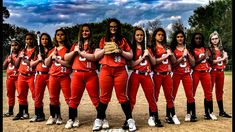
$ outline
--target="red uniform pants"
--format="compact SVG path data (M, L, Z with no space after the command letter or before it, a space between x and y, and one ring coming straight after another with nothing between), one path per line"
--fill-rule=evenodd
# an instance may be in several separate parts
M17 79L18 81L17 77L10 77L6 79L7 94L8 100L8 105L10 106L14 106L15 104L15 90L16 92L18 85L17 87L18 83Z
M69 107L76 109L80 103L81 99L85 89L85 87L87 91L90 98L92 102L95 107L98 107L99 101L99 81L98 76L96 72L74 72L72 73L71 86L71 96L70 100Z
M127 84L128 76L126 69L123 65L123 67L112 67L105 65L104 64L101 68L99 84L100 84L101 93L100 98L101 103L106 104L108 104L110 101L112 94L113 87L114 87L116 94L116 96L120 104L127 102L125 101L128 101L128 98L126 94L126 88Z
M33 74L29 76L25 76L20 74L18 77L18 97L19 105L28 105L27 98L28 93L28 89L30 89L33 100L35 100L35 94L34 79L34 74Z
M43 99L46 85L48 88L49 86L49 74L38 74L36 75L35 88L35 108L39 108L43 106Z
M140 83L142 87L146 98L148 102L151 112L155 112L157 111L157 107L154 92L154 86L151 78L149 74L147 75L141 74L137 74L134 72L133 71L129 79L128 84L128 96L130 100L131 107L132 111L136 102L136 97L139 86Z
M199 83L200 80L201 82L201 84L204 91L204 94L206 101L211 101L212 99L211 83L211 76L209 72L206 72L194 71L192 75L193 77L193 94L195 98L195 96L197 87Z
M174 100L175 100L178 89L179 88L180 80L182 80L183 85L185 93L187 98L187 102L190 103L195 102L195 100L193 96L193 84L192 86L193 81L191 76L190 73L176 73L175 71L172 78L173 82L173 94L172 92L173 96Z
M60 91L62 90L66 103L69 104L69 100L71 96L71 91L70 84L71 80L69 76L56 76L50 75L49 80L49 88L50 100L50 104L53 105L60 105L59 99L60 95Z
M215 85L215 89L216 97L217 101L221 101L223 99L223 95L224 79L224 72L222 71L213 71L212 69L211 74L211 75L212 90L211 90L212 92Z
M156 100L158 103L158 99L160 91L161 85L163 88L163 89L165 97L167 103L167 107L169 108L173 108L174 106L173 98L172 93L173 86L173 82L170 74L164 75L159 74L158 76L156 73L153 76L153 78L155 86L155 94Z

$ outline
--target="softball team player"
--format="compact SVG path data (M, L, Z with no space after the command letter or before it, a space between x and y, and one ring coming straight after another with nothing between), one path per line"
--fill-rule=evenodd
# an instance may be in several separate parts
M48 73L49 69L50 68L45 65L44 61L47 56L48 53L53 47L52 43L51 38L47 33L42 33L39 39L40 46L38 55L38 59L34 61L31 61L30 64L32 67L36 66L35 86L35 114L30 120L30 122L37 122L44 121L45 119L45 115L43 111L43 100L45 88L46 86L49 87L49 75Z
M217 120L217 118L213 113L213 104L211 86L211 81L209 61L209 53L207 49L203 47L205 46L204 41L204 36L200 33L194 33L192 37L191 44L191 52L195 58L195 66L194 66L192 75L193 77L193 94L195 98L196 91L199 81L201 81L201 84L204 91L204 97L205 95L204 104L205 112L204 119L208 119Z
M66 124L65 128L79 127L79 122L77 118L77 108L80 103L83 94L86 87L86 89L94 106L97 108L99 103L99 82L97 72L96 73L98 63L95 60L94 52L97 47L98 49L98 45L95 45L93 40L92 38L91 27L87 24L83 24L80 29L79 31L78 38L78 42L74 43L71 49L70 48L70 53L66 53L65 56L65 60L70 61L74 62L73 63L72 67L73 71L71 78L71 96L69 104L69 119Z
M18 95L19 109L19 113L12 119L14 120L25 119L29 119L28 106L27 97L28 93L28 89L30 89L32 95L33 101L35 98L34 91L35 87L34 86L34 82L35 68L30 66L30 61L33 60L37 59L35 48L35 38L34 34L30 33L27 33L25 36L25 41L26 43L25 48L19 55L16 61L16 66L19 67L18 72L19 70L18 83Z
M154 68L154 73L153 78L155 86L155 90L156 101L158 101L160 90L161 85L162 85L165 97L167 102L166 111L166 122L169 123L180 124L180 122L177 117L175 113L174 100L173 95L172 97L173 82L171 76L171 63L175 64L176 59L174 55L169 48L169 47L166 46L166 35L165 30L161 28L157 28L153 33L152 38L152 43L151 47L153 54L154 55L156 59L152 59L150 56L151 63L153 64Z
M108 27L106 35L102 38L101 38L99 46L100 50L98 50L95 54L96 58L101 58L100 63L102 66L100 72L100 76L99 81L101 92L100 98L100 102L98 106L98 115L96 121L95 119L93 130L100 130L102 127L103 122L106 116L105 112L110 101L112 94L113 86L115 90L118 100L121 105L126 117L126 120L124 124L125 125L127 124L129 128L129 131L135 131L136 129L135 122L132 118L131 106L127 96L126 93L126 88L128 76L127 71L126 67L125 69L126 64L126 60L128 60L132 59L133 55L132 51L127 41L121 34L121 28L120 21L114 18L108 20ZM119 49L118 53L109 54L105 54L105 50L103 49L106 43L107 42L115 42Z
M132 111L133 111L135 103L136 103L136 97L139 86L140 83L142 87L145 94L145 96L149 104L150 112L150 117L148 121L149 126L153 126L162 127L161 121L159 119L158 115L158 111L155 99L154 92L154 85L151 78L150 73L152 72L151 70L151 66L150 61L148 57L151 53L150 49L145 49L147 48L144 42L144 32L142 28L140 28L136 27L133 36L132 48L133 52L133 58L131 62L131 67L132 65L133 72L132 72L128 82L128 98L129 96Z
M223 104L223 95L224 77L224 69L226 65L228 62L228 57L227 52L224 51L222 46L222 42L220 38L218 33L216 31L212 33L211 34L209 37L209 44L211 53L212 65L211 64L212 69L211 73L212 87L212 92L215 85L215 89L216 97L219 109L219 116L230 118L232 117L224 111Z
M9 107L8 112L4 113L3 116L4 117L8 117L13 116L13 110L15 103L15 93L17 89L18 71L17 67L15 66L15 62L17 58L20 48L20 43L18 41L14 40L12 40L10 49L11 47L10 55L8 55L3 63L3 69L6 70L7 79L6 80L7 93L8 101L8 105Z
M189 53L186 47L185 40L186 39L185 35L183 31L178 31L174 33L173 39L171 44L171 48L177 60L175 64L173 64L173 78L172 76L173 82L173 96L174 100L175 100L178 89L180 82L181 79L184 87L185 94L187 98L187 113L185 117L185 121L189 121L194 122L196 121L195 102L195 100L193 94L193 89L192 85L193 81L191 75L191 65L192 67L195 63L195 60L193 56Z
M60 28L55 31L54 41L55 43L55 48L49 51L48 56L45 60L45 66L50 67L49 74L50 74L49 79L49 84L50 104L50 116L46 123L47 125L51 125L55 123L59 125L63 123L61 116L60 107L59 96L60 98L60 90L62 90L66 103L69 104L69 99L71 95L70 82L71 80L69 74L70 76L71 70L71 66L68 61L64 61L64 55L69 52L69 43L68 38L64 29Z

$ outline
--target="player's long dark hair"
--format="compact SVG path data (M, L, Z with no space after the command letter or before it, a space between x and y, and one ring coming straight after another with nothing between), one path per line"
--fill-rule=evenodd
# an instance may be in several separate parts
M47 33L42 33L40 36L40 52L43 59L45 59L47 56L47 54L53 47L52 41L50 35ZM46 46L44 47L48 49L48 51L46 54L44 48L41 42L42 35L43 37L44 35L47 36L48 40L48 42Z
M35 58L34 57L38 52L38 48L36 48L35 47L36 43L36 36L32 33L28 32L27 34L26 32L24 39L25 37L25 41L26 41L26 37L29 36L31 36L33 40L32 46L30 47L34 48L36 49L35 50L35 52L33 52L31 56L30 55L29 59ZM26 52L26 48L27 48L24 44L25 48L24 49ZM28 46L28 45L27 44L27 46Z
M58 43L57 39L56 41L56 36L57 32L62 31L63 32L65 36L64 45L67 49L67 53L70 49L70 43L66 30L62 28L60 28L56 30L55 33L53 41L54 44L57 48L59 46Z
M82 25L81 26L79 30L78 37L78 42L80 46L79 47L81 51L84 50L84 44L85 40L82 36L82 28L84 27L88 27L90 32L90 34L88 40L88 49L87 49L91 54L95 49L96 47L97 49L97 46L94 42L92 35L92 30L90 25L86 23Z
M121 34L121 25L119 20L115 18L112 18L108 20L108 23L105 37L105 41L109 42L111 39L112 33L111 35L110 28L110 24L111 22L115 22L117 25L117 30L115 34L115 43L119 44L119 41L120 43L123 37Z
M170 47L173 53L174 51L175 50L177 45L178 45L177 38L176 38L178 34L182 34L184 38L183 45L185 46L186 35L185 34L182 30L179 30L174 33L172 41Z
M197 48L205 47L204 38L203 34L201 33L197 33L199 32L195 33L192 35L190 49L190 51L194 57L194 49ZM201 44L200 45L196 45L195 40L196 35L200 35L201 37Z
M155 29L152 35L151 48L152 51L155 56L156 50L156 38L155 40L156 35L159 31L163 32L164 36L164 39L162 45L164 48L168 48L167 47L166 43L167 45L166 33L164 29L162 28L159 28Z
M133 56L133 60L139 59L135 57L137 56L136 55L137 43L135 39L136 30L137 32L139 30L143 32L143 35L144 33L143 29L139 27L135 27L133 36L132 37L132 46ZM144 41L146 36L144 36L143 39L143 41L139 44L141 45L142 55L143 55L145 48L145 46Z
M220 51L220 56L223 57L223 48L221 39L218 33L219 32L214 31L216 32L211 33L209 37L209 43L208 43L210 51L212 55L212 58L210 59L216 59L215 56L216 58L215 48L211 41L211 38L216 35L218 36L219 42L217 46Z

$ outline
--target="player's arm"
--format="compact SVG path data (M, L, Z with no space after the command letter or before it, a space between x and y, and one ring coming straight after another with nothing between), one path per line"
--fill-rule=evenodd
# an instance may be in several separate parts
M15 62L15 66L18 68L20 65L20 63L22 59L24 56L24 51L21 51Z
M149 55L148 50L145 50L143 56L139 57L138 59L134 61L132 59L131 63L132 68L133 67L140 64L145 58Z
M94 54L95 60L98 60L103 57L104 53L105 53L104 49L103 49L97 48L99 49L96 49Z
M55 56L55 52L54 50L45 60L44 62L47 67L50 67L52 63L52 57ZM53 57L55 58L57 57Z
M95 55L90 53L84 52L86 51L82 51L79 53L80 55L81 56L87 59L87 60L94 61L96 60Z
M193 55L188 52L187 57L188 55L189 62L191 66L195 66L195 59Z
M125 59L130 60L133 58L133 54L132 50L128 51L124 51L121 49L119 49L120 56L121 54Z
M10 56L7 56L3 63L3 70L6 70L8 66L8 65L10 62Z
M70 62L76 54L79 54L74 50L70 52L65 54L64 56L64 60L67 61L69 61Z
M43 61L41 56L39 52L37 59L35 60L31 60L30 63L30 67L32 67L36 66L39 62Z
M66 61L61 59L55 58L55 61L66 67L71 67L71 65L69 61Z

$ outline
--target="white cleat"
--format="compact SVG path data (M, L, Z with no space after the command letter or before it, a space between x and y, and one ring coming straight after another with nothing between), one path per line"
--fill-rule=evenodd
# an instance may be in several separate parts
M79 127L79 121L80 120L76 119L75 120L73 123L73 127Z
M151 116L150 116L148 120L148 125L152 127L154 127L156 125L155 122L155 117Z
M54 118L51 116L50 116L46 123L46 125L51 125L55 123L56 123L56 118Z
M102 124L102 128L104 129L108 129L109 128L109 124L107 120L105 119L103 119Z
M97 118L98 119L95 119L93 126L92 130L93 128L93 131L97 131L101 130L102 126L102 120Z
M190 122L191 118L191 115L190 114L186 114L185 119L186 122Z
M180 123L180 122L176 115L175 114L172 118L172 119L174 123L175 124L179 125Z
M36 122L37 118L37 115L35 115L28 121L31 122Z
M136 128L135 121L131 118L127 120L127 122L129 127L129 131L131 132L136 131Z
M212 120L217 120L217 117L212 113L210 113L210 116Z
M69 129L73 127L73 123L75 123L71 120L73 119L69 119L66 124L65 127L67 129Z
M57 118L56 123L57 125L61 125L63 123L62 118L58 117L60 118Z

